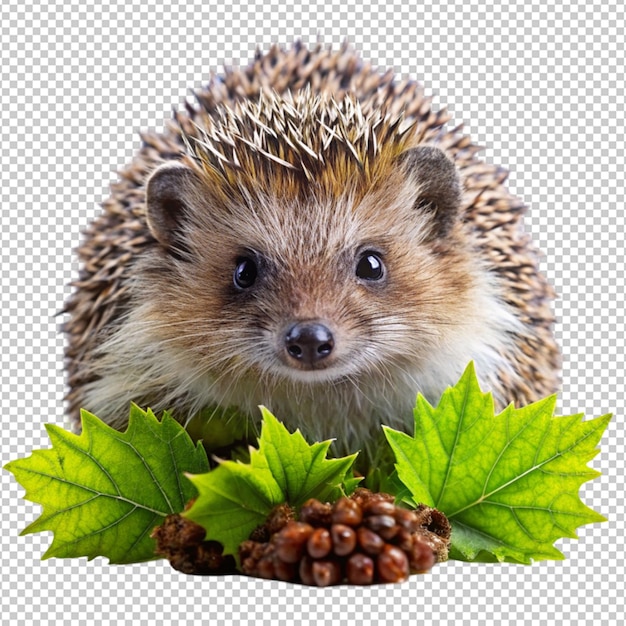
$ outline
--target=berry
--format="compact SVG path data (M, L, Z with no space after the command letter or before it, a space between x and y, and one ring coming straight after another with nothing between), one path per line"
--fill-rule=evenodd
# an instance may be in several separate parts
M342 579L342 568L339 562L332 560L313 560L312 565L312 571L313 579L316 585L322 587L339 584Z
M419 535L414 536L412 544L407 551L411 570L417 573L426 572L432 568L436 561L436 554L424 538Z
M351 526L357 526L361 523L363 514L360 506L355 500L345 497L343 497L336 501L332 508L332 512L331 519L333 524L341 524Z
M284 505L273 510L264 526L254 531L250 539L242 543L239 550L242 571L249 575L319 586L337 585L343 582L360 585L406 581L410 573L422 573L431 569L435 563L446 559L449 544L450 526L444 515L434 509L422 505L413 511L395 506L392 495L373 493L365 489L359 489L351 496L341 498L331 505L311 498L296 512ZM293 519L295 513L299 521Z
M365 527L360 527L357 531L358 543L363 550L369 554L376 555L380 553L385 545L384 539L379 535L373 531Z
M365 524L368 528L377 533L385 540L390 540L397 534L398 528L392 515L372 515L365 518Z
M357 541L356 533L351 527L341 524L333 524L331 527L331 533L333 548L336 555L341 556L349 555L354 551Z
M395 514L397 507L390 501L379 499L373 499L366 502L363 508L364 513L369 516L379 516L383 515L392 516Z
M315 586L316 582L313 576L313 560L310 556L306 555L305 556L300 563L299 570L299 577L301 582L307 585Z
M330 504L321 502L315 499L308 499L302 506L299 513L298 518L301 522L305 522L317 526L323 525L324 526L329 525L331 520L332 508Z
M361 585L373 584L374 579L375 565L372 558L361 553L355 553L348 559L346 571L347 580L350 584Z
M275 545L278 558L287 563L297 563L302 558L308 542L310 542L314 531L313 526L301 522L289 521L282 531L276 534Z
M331 552L333 545L330 533L326 528L321 527L314 530L307 543L307 551L313 559L326 557Z
M381 582L400 582L407 579L409 575L409 561L405 552L399 548L390 544L386 544L378 557L376 562L378 574Z

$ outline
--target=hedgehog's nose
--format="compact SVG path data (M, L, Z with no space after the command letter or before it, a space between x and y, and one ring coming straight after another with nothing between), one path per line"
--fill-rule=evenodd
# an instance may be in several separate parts
M285 345L288 356L302 365L312 367L320 361L329 356L332 352L334 345L334 339L330 330L324 325L318 322L300 322L293 325L287 332L285 338Z

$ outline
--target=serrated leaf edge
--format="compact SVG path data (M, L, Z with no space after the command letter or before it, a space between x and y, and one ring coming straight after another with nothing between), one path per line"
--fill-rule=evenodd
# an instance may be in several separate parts
M556 454L539 464L533 464L533 467L488 494L483 494L480 499L456 511L450 513L442 509L443 513L449 518L452 525L462 525L478 534L488 537L491 541L505 545L501 539L495 538L483 531L462 523L456 517L464 511L484 503L497 506L507 506L496 502L487 502L487 498L500 491L521 478L562 456L578 446L588 438L596 434L598 443L613 414L609 413L585 422L587 423L596 422L598 427L586 431L582 437L574 442L564 450L561 450ZM455 389L464 383L465 400L470 392L470 388L473 384L483 397L492 397L491 392L482 392L479 385L475 370L474 363L470 362L456 385L445 390L436 406L431 405L425 397L418 392L414 414L415 422L415 431L413 437L402 432L383 425L383 429L388 442L392 448L395 456L401 449L394 445L393 438L415 440L418 428L418 410L420 406L427 411L435 411L446 398L446 394L450 397ZM582 477L580 485L601 475L602 473L591 468L583 472L573 472L565 475ZM580 524L576 527L588 523L606 521L606 518L581 502L587 513L587 521ZM537 405L552 405L551 414L556 406L556 393L521 408L528 408ZM547 552L554 555L546 558L559 559L566 557L555 547L545 542L537 542L538 549L543 545L552 548ZM429 488L424 482L416 470L415 475L417 480L423 487L423 491L429 495L431 501L424 504L437 507ZM569 419L584 422L584 415L580 414L572 416L556 416L552 414L551 419ZM528 421L522 430L517 433L513 439L507 441L505 448L501 451L500 458L520 433L532 423ZM555 526L563 531L562 537L577 538L576 534L555 523ZM441 493L444 493L453 457L452 454L448 460L446 477L443 482ZM493 416L494 420L500 418L508 412L512 412L516 410L511 404L498 414ZM506 560L506 555L499 554L492 554L500 561ZM585 462L587 462L594 458L600 450L596 449ZM433 426L436 430L437 436L441 442L440 430L433 421ZM528 533L515 514L515 520L523 531ZM543 440L535 451L535 460L539 454ZM454 547L459 553L469 556L458 546ZM527 557L522 563L531 563L534 557ZM396 469L400 478L401 472L398 466L398 458L396 457ZM494 464L489 473L490 477L498 464ZM457 427L457 434L463 420L459 419ZM407 457L403 453L403 458L407 461L407 465L412 466ZM574 517L586 518L582 512ZM516 554L524 554L521 550L515 549ZM544 434L544 440L548 435L547 429ZM538 507L527 507L536 511ZM511 509L517 509L521 507L507 507ZM480 551L473 554L474 558ZM489 480L484 480L486 486ZM454 445L452 451L457 447ZM551 510L540 507L545 510Z
M152 521L136 528L141 531L125 551L128 555L152 530L159 520L171 513L178 512L147 462L146 457L138 452L130 440L125 439L131 429L131 420L137 420L137 410L156 426L163 429L170 428L174 423L180 428L174 437L166 440L172 465L177 466L171 443L180 436L188 436L184 428L165 411L161 421L149 408L146 412L134 404L130 411L128 428L122 432L112 428L90 412L81 409L82 430L80 434L70 432L55 424L44 424L53 447L34 450L30 456L7 463L4 468L12 473L25 490L24 499L35 503L42 507L41 515L20 532L20 536L47 531L53 533L52 543L40 559L44 560L59 556L70 558L85 556L89 561L98 556L108 557L110 563L121 564L131 562L139 562L160 558L155 555L130 561L114 559L107 554L96 550L85 551L80 554L65 554L70 547L95 537L120 524L139 509L153 516ZM119 485L99 459L91 454L92 438L97 431L103 432L133 451L162 495L162 501L168 505L169 510L162 511L139 501L131 500L120 492ZM64 540L59 544L53 523L59 515L88 504L98 498L106 498L129 505L130 509L107 526L79 536L73 541ZM88 459L107 480L111 488L111 493L100 491L68 479L62 474L48 473L21 466L36 456L47 462L47 458L52 456L50 462L62 467L59 451L65 449ZM65 484L91 495L88 499L63 508L50 510L53 504L39 502L33 494L33 489L17 477L24 474L37 476ZM181 503L186 501L183 484L184 478L179 471L176 478ZM195 461L202 461L203 456L208 469L208 462L204 449L198 443L193 451L200 456Z
M454 512L446 513L449 518L453 518L468 509L486 502L491 505L500 506L507 506L502 503L487 501L488 498L501 491L533 472L539 470L544 466L563 456L574 448L578 446L588 438L599 431L600 437L608 424L612 416L610 413L596 418L582 422L588 424L595 422L601 422L597 428L591 429L584 433L584 435L567 448L562 450L545 460L533 466L506 483L486 494L485 493L477 500ZM559 472L558 476L574 476L585 477L580 483L581 485L601 475L601 472L588 467L586 472L571 472L567 473ZM514 438L508 441L502 452L507 449L512 442L516 440L517 434ZM553 420L578 416L552 416ZM547 429L544 435L544 440L548 435ZM507 507L510 508L519 509L525 507ZM588 507L587 507L590 512L597 513ZM496 419L504 413L497 414ZM494 468L490 471L489 476L493 473ZM544 507L536 507L535 510L539 509ZM596 450L594 456L600 451ZM536 457L539 450L538 446ZM484 482L487 484L488 480Z

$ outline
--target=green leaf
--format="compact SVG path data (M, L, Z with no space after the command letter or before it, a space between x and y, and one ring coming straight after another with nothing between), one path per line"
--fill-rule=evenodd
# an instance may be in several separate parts
M420 394L415 407L415 432L413 437L385 427L385 433L395 455L398 475L415 500L436 507L448 516L453 528L450 558L474 561L503 561L529 563L533 560L565 558L552 544L561 537L576 538L575 529L581 525L606 520L581 501L578 494L581 484L600 475L586 465L598 452L597 445L611 417L607 415L584 422L581 415L554 417L555 396L549 397L517 410L511 405L495 416L492 395L481 391L471 363L456 386L445 391L437 407L432 407Z
M284 500L297 508L310 498L316 498L320 500L332 499L332 494L339 495L338 490L344 478L356 459L356 454L347 457L331 459L326 458L331 441L308 444L298 429L291 434L265 407L261 407L263 422L258 451L251 451L251 464L265 462L285 496Z
M286 503L299 508L308 498L333 499L341 494L344 482L354 489L353 483L348 476L357 455L334 459L326 459L330 441L308 444L298 429L292 434L265 408L261 407L263 419L258 449L251 449L250 463L223 461L212 471L202 475L189 477L199 494L193 505L184 515L207 529L207 539L219 541L224 547L224 553L237 555L238 545L249 536L250 532L263 523L270 512L276 505Z
M107 556L111 563L129 563L155 559L155 544L149 533L169 514L181 512L190 498L195 495L195 487L183 476L184 472L202 472L208 470L208 461L202 445L195 446L182 427L165 412L160 422L149 409L147 413L132 404L128 429L121 433L106 425L95 416L85 411L81 412L82 433L77 435L50 424L46 426L53 448L37 450L29 457L8 463L5 468L12 472L26 490L25 498L44 506L41 516L26 528L22 534L47 531L54 532L53 542L42 558L58 557Z

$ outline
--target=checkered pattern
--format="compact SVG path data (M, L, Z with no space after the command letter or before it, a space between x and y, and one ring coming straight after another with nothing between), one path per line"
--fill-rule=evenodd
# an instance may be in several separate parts
M187 577L162 562L120 567L107 565L105 560L39 561L51 538L45 535L17 536L40 509L21 500L22 490L7 472L2 472L2 553L0 608L2 624L83 624L240 623L261 624L326 623L338 626L363 622L485 624L615 624L624 619L624 429L624 208L624 41L625 13L621 0L573 0L569 2L454 0L441 4L399 1L312 0L294 11L276 0L166 2L130 0L91 4L75 0L3 0L0 11L1 168L2 464L48 445L42 423L63 423L62 338L58 332L59 312L78 267L72 253L82 228L95 212L117 170L132 157L142 128L159 128L173 106L224 64L246 64L256 47L295 39L338 45L346 38L376 64L423 80L438 106L445 105L485 149L484 158L510 168L510 187L531 206L525 225L544 252L543 268L559 293L557 334L564 353L564 380L559 409L565 413L583 411L591 417L611 410L617 414L603 440L602 453L592 463L604 476L583 488L583 498L610 521L580 529L580 541L560 541L568 560L525 566L448 563L403 585L322 590L238 577Z

